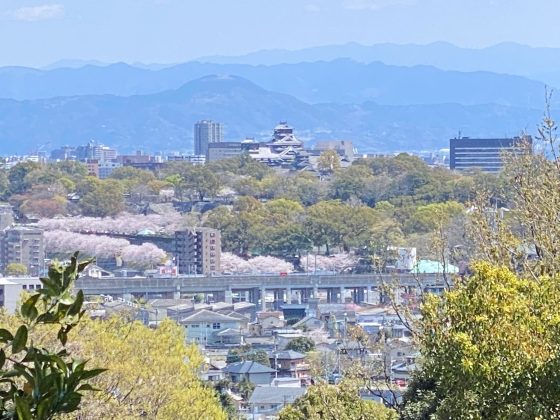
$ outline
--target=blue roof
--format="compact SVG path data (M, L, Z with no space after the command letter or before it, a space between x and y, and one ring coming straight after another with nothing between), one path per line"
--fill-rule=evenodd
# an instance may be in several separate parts
M276 370L253 361L243 361L238 363L229 364L223 369L225 372L232 373L241 374L246 373L250 374L265 373L272 373L276 372Z
M444 271L442 264L440 262L431 260L420 260L413 269L413 272L419 274L442 274ZM454 265L450 264L446 264L446 269L445 271L447 274L458 273L459 271L458 267Z

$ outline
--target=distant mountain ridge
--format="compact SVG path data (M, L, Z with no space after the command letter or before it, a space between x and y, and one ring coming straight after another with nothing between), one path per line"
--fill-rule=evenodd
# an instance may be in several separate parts
M22 101L0 98L0 152L5 153L26 153L41 144L50 143L51 147L82 144L91 139L115 146L122 152L132 151L139 148L147 151L172 150L192 151L192 128L195 121L209 117L222 122L226 129L226 140L239 140L247 136L255 136L260 139L268 139L273 126L280 120L287 120L295 127L297 135L308 143L321 139L350 139L363 152L439 148L447 146L448 139L461 131L467 136L487 136L517 135L524 129L532 129L541 117L541 111L493 104L469 106L454 104L409 105L381 105L371 102L360 104L308 104L288 95L267 90L239 76L209 76L189 82L177 89L152 94L123 97L108 95L89 95Z
M0 97L20 100L79 95L108 94L123 96L151 94L167 90L176 89L192 80L212 74L234 74L250 80L266 89L288 94L308 103L360 103L372 100L380 104L393 105L453 103L472 105L492 103L511 106L543 108L544 84L518 76L497 74L488 72L468 72L446 71L430 66L407 67L388 65L378 62L366 64L346 59L338 59L333 61L265 66L255 66L240 64L219 64L191 62L157 70L140 69L123 63L118 63L102 67L89 65L79 68L62 68L48 71L15 67L0 68Z
M446 147L448 139L460 131L467 136L514 136L525 130L531 133L542 116L545 86L542 80L560 87L560 49L534 48L513 44L502 44L480 50L464 49L443 42L423 46L386 44L367 46L355 44L319 47L297 51L263 51L240 57L210 57L204 62L197 61L174 65L142 64L135 66L122 63L109 64L71 60L55 64L49 69L34 69L19 67L0 67L0 126L0 153L24 153L46 143L54 147L66 144L82 144L93 138L128 152L140 147L148 151L165 150L192 151L192 128L198 119L213 119L224 123L227 140L239 140L248 135L267 140L273 126L280 120L287 120L294 125L299 136L309 143L319 139L349 139L363 151L419 150ZM560 104L558 98L553 98L553 108Z
M379 61L390 65L405 66L428 65L445 70L466 71L483 71L524 76L560 87L560 48L534 47L511 42L506 42L478 49L461 47L442 41L423 45L383 43L372 45L363 45L356 43L320 46L296 50L263 50L240 56L213 56L201 57L197 61L228 64L235 63L240 64L261 65L290 64L303 62L330 61L339 58L346 58L365 63Z

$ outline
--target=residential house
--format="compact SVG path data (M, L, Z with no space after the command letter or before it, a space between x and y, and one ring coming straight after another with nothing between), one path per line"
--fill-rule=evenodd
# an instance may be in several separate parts
M310 365L306 363L304 354L291 350L283 350L285 351L272 352L269 356L271 367L278 371L278 376L282 377L303 378L307 378L309 375Z
M217 335L221 332L227 330L235 330L240 331L241 327L241 323L239 319L235 318L205 309L201 309L183 318L180 322L185 328L187 343L195 343L205 345L217 345L222 344L224 338Z
M400 386L406 386L410 381L413 373L417 368L416 357L417 359L418 354L416 353L406 357L404 362L395 364L391 366L391 380L395 383Z
M260 332L262 334L266 331L282 328L286 325L283 313L280 311L271 311L267 312L257 312L257 322L259 326Z
M298 398L304 395L306 391L306 388L284 387L278 387L267 386L255 388L248 402L249 407L252 419L261 420L275 418L283 407L294 402Z
M199 373L199 377L202 381L209 382L219 382L225 378L225 374L223 370L226 365L225 362L217 361L211 361L207 360L202 366Z
M228 365L223 369L226 374L233 383L238 383L246 380L256 385L269 385L276 370L253 361L242 361L244 362L233 363Z
M299 378L285 377L277 377L272 380L271 385L273 387L294 387L299 388L302 386L302 382Z
M320 319L314 316L306 316L306 317L294 324L292 327L297 329L301 329L304 331L310 331L322 329L324 326L324 322Z
M219 311L215 311L218 313L229 316L233 318L235 318L239 320L241 328L241 330L246 331L247 331L249 322L249 319L244 315L232 310L221 310Z
M288 329L283 330L278 330L274 332L275 340L278 349L285 349L288 344L293 340L304 336L303 332L300 330Z

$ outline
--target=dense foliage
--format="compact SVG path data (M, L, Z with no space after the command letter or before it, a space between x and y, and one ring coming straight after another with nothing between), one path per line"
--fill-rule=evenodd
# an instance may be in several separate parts
M68 264L53 263L49 269L49 276L41 279L43 288L25 299L19 310L19 318L10 318L10 322L1 322L0 341L2 345L0 352L0 416L5 419L49 419L61 414L74 412L79 409L84 393L95 389L88 383L106 369L86 369L86 362L70 357L68 335L80 323L85 312L82 308L84 301L84 294L80 291L74 296L72 292L73 285L78 275L89 262L78 262L76 253ZM32 335L42 329L47 329L43 333L43 339L50 339L50 345L43 347L43 343L38 343Z
M360 397L359 388L354 383L344 382L335 386L331 385L321 384L309 387L305 395L297 399L293 405L288 406L281 411L279 416L280 420L367 420L371 419L380 420L394 420L398 418L396 412L385 407L379 403L365 400Z
M156 264L162 257L160 249L149 250L151 260L144 264L134 257L140 252L135 248L123 250L131 244L103 239L105 245L95 243L85 234L93 232L109 234L133 234L147 230L160 234L172 234L175 230L195 225L213 227L222 231L222 249L245 259L251 256L264 255L279 257L301 269L315 264L317 256L351 252L358 257L360 270L369 272L384 253L388 245L417 247L419 255L441 259L433 250L433 232L450 229L449 248L459 245L463 224L455 221L480 184L496 183L493 178L474 173L459 175L443 168L431 168L419 158L403 154L392 157L382 157L356 160L349 168L335 164L333 153L323 153L318 174L302 172L278 172L246 156L210 163L204 166L194 166L186 162L170 162L157 172L126 167L115 169L107 180L88 176L84 165L76 162L60 162L43 165L30 162L20 163L3 173L0 183L4 198L14 205L20 215L41 218L40 226L65 239L47 250L50 255L60 255L74 249L82 249L88 254L128 255L127 264L140 268ZM182 218L177 211L150 214L149 208L172 200L183 202L190 213ZM75 235L65 234L60 231L72 231Z
M520 278L509 270L484 263L476 265L474 274L442 297L428 296L422 308L422 332L420 339L423 362L415 383L408 391L403 415L405 419L427 418L431 415L441 418L557 418L560 414L560 282L557 277L542 277L537 280Z

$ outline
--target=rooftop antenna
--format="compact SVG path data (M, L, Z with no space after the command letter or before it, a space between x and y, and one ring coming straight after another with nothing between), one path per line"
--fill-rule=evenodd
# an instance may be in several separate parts
M462 133L460 129L458 132L458 139L461 139L462 137Z

